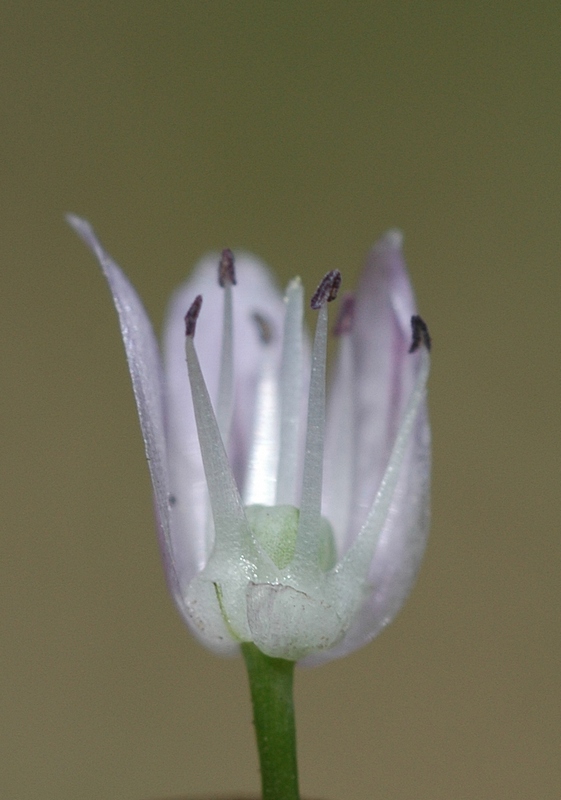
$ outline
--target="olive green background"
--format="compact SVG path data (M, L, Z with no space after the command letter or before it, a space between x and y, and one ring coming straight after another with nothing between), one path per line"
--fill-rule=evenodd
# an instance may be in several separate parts
M116 316L96 264L62 218L69 209L88 218L136 285L158 329L169 294L204 252L225 246L250 248L272 264L282 281L299 272L310 289L327 268L339 267L350 289L369 245L389 226L401 226L421 311L435 340L430 395L434 440L433 526L419 582L401 615L373 644L342 661L296 675L300 762L303 794L328 800L547 800L561 797L559 405L561 10L557 3L481 2L4 2L0 6L1 311L1 714L0 797L12 800L152 800L164 797L256 792L260 783L242 662L224 661L203 650L185 630L166 592L153 528L150 485Z

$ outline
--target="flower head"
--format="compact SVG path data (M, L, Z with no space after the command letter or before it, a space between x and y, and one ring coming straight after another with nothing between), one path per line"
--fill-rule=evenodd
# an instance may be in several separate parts
M317 664L345 654L369 641L394 617L411 589L424 551L428 529L430 441L426 402L430 341L427 328L417 313L402 255L400 234L391 230L372 249L355 294L341 297L334 332L339 350L329 395L326 401L326 351L329 334L327 305L336 298L342 277L337 270L327 273L310 300L318 318L311 348L303 327L304 290L298 278L289 283L283 299L265 267L248 254L235 258L230 250L202 260L191 279L172 297L167 319L162 357L148 317L134 288L103 248L88 223L71 215L70 223L95 253L109 284L118 313L152 479L160 543L169 586L184 621L203 643L221 654L235 653L243 641L253 641L266 655Z

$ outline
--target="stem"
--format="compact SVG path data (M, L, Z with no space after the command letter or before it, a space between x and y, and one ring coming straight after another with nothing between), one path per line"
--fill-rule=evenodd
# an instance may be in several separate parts
M266 656L252 643L243 643L241 647L248 672L254 715L254 722L259 755L262 781L262 800L299 800L296 747L296 739L293 697L293 678L295 662Z

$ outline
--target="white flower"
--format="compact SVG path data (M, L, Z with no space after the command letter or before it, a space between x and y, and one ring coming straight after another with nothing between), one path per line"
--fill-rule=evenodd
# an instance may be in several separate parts
M311 301L319 316L311 352L303 326L303 290L298 278L290 283L283 300L265 267L251 256L224 254L203 259L190 280L172 297L165 330L163 363L150 321L134 288L101 246L88 223L70 215L69 221L96 255L108 282L117 308L153 484L160 542L169 586L183 619L203 643L223 655L238 651L240 641L253 641L266 655L317 664L348 653L373 638L399 611L414 581L426 543L429 513L430 439L426 402L430 339L418 314L401 252L401 235L392 230L371 251L355 295L343 297L335 330L339 351L327 405L324 394L329 300L334 299L341 279L337 270L327 274Z

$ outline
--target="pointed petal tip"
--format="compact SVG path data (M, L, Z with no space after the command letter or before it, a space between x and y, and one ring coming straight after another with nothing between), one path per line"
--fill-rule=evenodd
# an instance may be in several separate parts
M67 213L65 216L66 221L83 241L97 256L100 261L103 256L108 257L103 248L91 224L86 220L72 213Z
M397 250L401 250L403 246L404 233L399 229L393 228L386 231L374 246L374 249L378 251Z
M91 227L87 221L79 216L69 212L64 215L67 223L78 233L85 229L90 229Z

